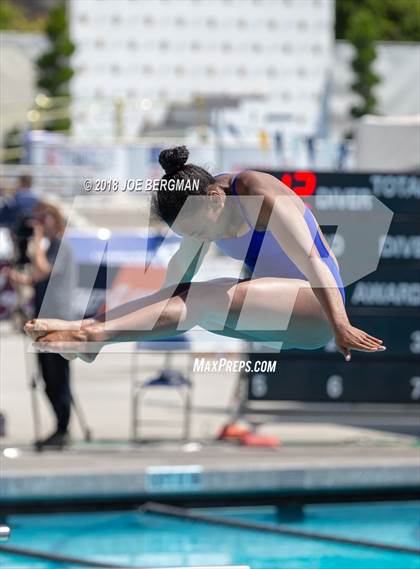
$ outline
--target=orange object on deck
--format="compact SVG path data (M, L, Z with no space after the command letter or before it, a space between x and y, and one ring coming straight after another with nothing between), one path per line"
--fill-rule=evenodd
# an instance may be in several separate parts
M264 447L277 448L281 443L279 438L274 436L260 435L248 431L247 433L243 434L240 438L240 443L245 446L260 447Z
M243 436L249 433L249 430L245 427L232 423L233 424L228 424L224 426L218 436L218 440L239 440Z

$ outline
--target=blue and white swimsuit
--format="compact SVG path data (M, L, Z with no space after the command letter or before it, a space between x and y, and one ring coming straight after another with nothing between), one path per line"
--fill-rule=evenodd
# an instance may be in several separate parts
M241 210L250 229L246 234L236 237L216 240L215 243L220 250L230 257L243 261L251 271L254 278L263 277L294 278L308 280L288 256L270 231L257 231L250 222L237 194L236 185L237 176L235 176L231 186L232 194L238 197ZM344 287L337 264L325 246L320 235L316 221L310 209L306 206L304 217L316 248L323 262L327 265L335 280L344 302L345 302L345 294Z

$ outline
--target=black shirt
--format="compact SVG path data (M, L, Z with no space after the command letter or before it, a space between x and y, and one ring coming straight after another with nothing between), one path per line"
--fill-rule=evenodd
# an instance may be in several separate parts
M52 267L52 272L47 278L35 284L35 316L43 318L73 319L73 305L76 283L77 269L72 249L68 242L62 239L54 239L50 243L46 253L47 260Z

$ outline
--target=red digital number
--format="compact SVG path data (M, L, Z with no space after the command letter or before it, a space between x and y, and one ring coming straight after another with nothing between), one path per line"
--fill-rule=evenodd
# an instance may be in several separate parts
M281 178L281 181L295 192L298 196L309 196L314 194L316 189L317 184L317 180L316 176L313 172L309 171L297 171L293 173L284 173Z

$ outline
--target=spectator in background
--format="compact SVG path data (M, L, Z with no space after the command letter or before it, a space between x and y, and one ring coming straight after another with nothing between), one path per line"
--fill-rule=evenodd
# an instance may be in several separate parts
M28 175L23 175L19 177L17 188L14 195L9 198L4 199L4 203L0 206L0 225L4 225L14 230L18 224L25 218L30 216L34 208L37 204L39 200L34 193L32 187L32 178Z
M343 139L339 145L337 161L337 170L342 170L346 168L349 152L349 140L347 139Z
M11 283L15 285L32 285L34 289L34 300L35 316L65 319L71 318L71 301L75 285L76 275L76 268L71 247L63 238L65 221L59 209L51 204L40 202L33 208L32 217L33 235L29 243L30 255L30 266L26 272L10 268L8 272ZM61 448L68 443L68 430L70 418L72 399L70 385L70 362L58 354L44 353L38 353L38 359L45 386L45 391L55 414L57 423L55 431L43 441L37 441L37 447L57 447ZM44 248L44 237L48 238L48 246Z
M25 265L28 261L26 253L29 238L32 234L32 229L29 222L34 208L37 204L39 200L33 192L32 185L32 178L27 175L22 175L19 179L14 195L3 199L0 205L0 224L6 227L10 230L12 239L15 245L16 253L16 259L15 261L17 265Z

